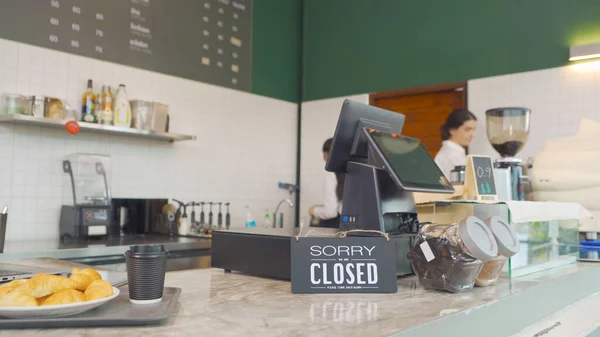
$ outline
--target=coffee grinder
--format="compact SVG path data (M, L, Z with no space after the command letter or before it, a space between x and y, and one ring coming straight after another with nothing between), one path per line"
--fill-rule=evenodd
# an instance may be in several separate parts
M63 171L69 176L69 183L65 182L63 195L72 194L72 205L65 203L61 209L59 230L62 241L85 239L96 237L105 237L119 234L119 226L112 226L112 207L108 179L110 167L110 156L78 153L69 155L63 161ZM70 186L70 193L66 190Z
M519 107L507 107L490 109L486 111L486 126L488 139L493 147L502 157L495 161L495 165L496 184L499 190L499 198L505 200L525 200L525 186L527 182L526 169L520 158L515 157L522 149L529 138L531 109ZM506 191L503 196L502 190Z

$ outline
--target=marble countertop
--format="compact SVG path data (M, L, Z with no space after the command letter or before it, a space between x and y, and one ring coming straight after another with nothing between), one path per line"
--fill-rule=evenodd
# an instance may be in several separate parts
M574 264L511 280L503 279L497 285L459 294L424 290L414 276L398 279L399 291L393 294L295 295L291 293L289 282L258 278L236 273L226 273L217 269L190 270L166 273L166 286L181 287L183 291L174 314L164 325L143 327L31 330L16 330L0 331L0 336L12 336L16 331L22 336L146 336L283 336L388 336L397 334L403 336L424 336L423 332L410 333L416 328L431 325L449 318L446 322L459 322L462 318L482 321L473 310L490 307L538 288L544 296L559 297L569 289L587 287L590 293L582 296L587 296L599 290L590 288L600 271L595 265ZM582 274L590 283L566 278ZM502 324L502 318L491 316L489 323ZM562 289L549 290L542 287L553 282L557 284L553 287ZM49 265L49 261L31 260L35 263ZM529 298L524 303L537 302ZM502 312L507 314L511 311L504 308ZM490 332L485 336L498 336ZM62 266L69 262L59 261ZM565 287L572 282L575 286Z
M123 236L112 238L105 240L94 240L74 242L63 242L59 239L53 240L19 241L12 241L5 242L4 251L0 256L0 260L9 260L50 257L57 259L75 259L96 257L100 256L121 255L132 245L138 244L155 243L165 244L166 249L173 251L198 250L210 250L211 246L211 240L204 238L180 237L172 237L160 235L137 235L133 236Z

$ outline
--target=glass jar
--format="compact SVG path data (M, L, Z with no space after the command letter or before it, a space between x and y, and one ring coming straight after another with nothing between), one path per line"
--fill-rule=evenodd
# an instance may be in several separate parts
M484 263L482 268L475 282L475 286L483 287L491 285L496 283L500 276L500 272L507 260L507 258L501 255L499 255L494 258Z
M27 115L31 115L35 117L44 117L46 106L46 102L47 100L45 96L41 96L33 95L35 96L30 96L28 99L27 109L26 113Z
M483 267L476 280L475 285L482 287L488 286L496 283L500 277L500 273L508 257L512 257L519 252L519 242L515 232L512 229L508 222L497 216L493 216L486 220L485 223L492 233L497 243L499 255L492 259L484 263Z
M57 98L48 98L46 105L45 117L50 119L61 120L63 119L63 101Z
M421 283L425 288L441 290L452 292L462 292L472 289L477 278L483 268L483 261L487 261L498 255L498 248L493 235L483 221L471 216L456 224L449 225L431 224L423 225L415 242L408 255L411 264Z
M10 115L15 114L25 114L26 112L27 100L24 96L15 94L2 94L0 101L0 110L2 114L6 114Z

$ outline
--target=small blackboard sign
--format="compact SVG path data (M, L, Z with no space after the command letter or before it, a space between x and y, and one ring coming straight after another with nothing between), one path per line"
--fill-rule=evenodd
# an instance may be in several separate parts
M396 256L394 243L383 237L356 237L336 238L314 237L303 237L298 240L291 238L291 284L293 293L395 293L397 289L396 266Z
M492 162L490 157L478 156L472 156L473 167L474 171L475 180L479 196L480 195L496 195L496 188L495 184L493 167Z

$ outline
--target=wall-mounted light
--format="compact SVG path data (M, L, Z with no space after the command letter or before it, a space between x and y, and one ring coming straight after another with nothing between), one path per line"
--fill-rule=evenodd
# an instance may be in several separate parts
M596 43L594 44L583 45L577 46L571 46L570 49L569 61L574 61L585 60L589 59L600 58L600 43Z

